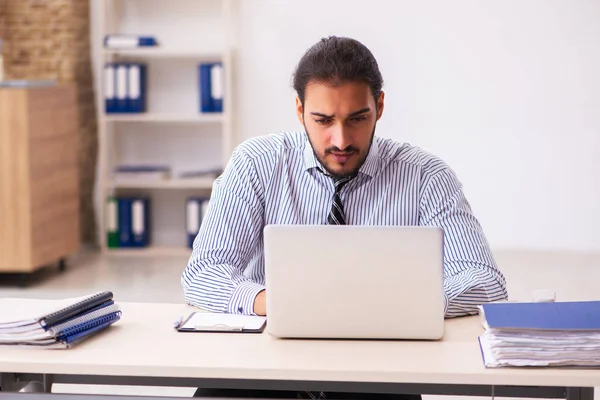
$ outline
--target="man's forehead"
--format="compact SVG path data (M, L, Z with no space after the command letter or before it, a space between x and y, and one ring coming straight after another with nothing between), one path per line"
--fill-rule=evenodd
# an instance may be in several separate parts
M311 108L320 109L317 111L322 111L322 109L331 109L326 111L334 112L336 110L347 112L351 112L371 106L373 100L368 86L360 87L356 85L348 86L334 86L321 84L323 85L313 85L307 86L305 94L305 104L306 108Z

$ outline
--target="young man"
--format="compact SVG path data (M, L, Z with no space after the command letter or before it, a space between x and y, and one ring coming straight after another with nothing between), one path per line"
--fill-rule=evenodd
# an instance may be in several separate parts
M442 160L415 147L375 136L376 124L384 112L383 80L373 54L357 40L328 36L306 51L294 73L294 87L297 93L296 113L306 132L276 134L247 140L236 149L223 174L216 180L208 210L194 244L192 255L182 277L186 301L209 311L266 315L262 231L265 224L436 225L445 231L445 315L451 317L476 313L476 305L507 298L505 279L497 268L485 236L462 191L461 184L454 173Z
M350 38L328 37L318 42L303 55L294 74L294 87L297 93L296 113L306 132L283 133L249 139L236 149L223 174L216 180L207 213L195 241L192 255L182 277L186 301L207 311L266 315L266 300L262 232L266 224L436 225L445 230L444 267L445 316L452 317L476 313L476 305L507 298L505 279L497 268L479 223L473 215L456 175L442 160L415 147L375 136L376 124L384 112L383 80L374 57L364 45ZM211 396L215 392L201 392Z

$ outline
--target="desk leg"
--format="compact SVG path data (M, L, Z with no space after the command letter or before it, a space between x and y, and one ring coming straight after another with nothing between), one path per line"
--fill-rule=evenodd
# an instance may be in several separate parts
M578 387L574 388L567 388L566 400L594 400L594 388L585 388Z
M48 374L44 374L43 377L43 392L46 393L51 393L51 391L54 379L54 375Z

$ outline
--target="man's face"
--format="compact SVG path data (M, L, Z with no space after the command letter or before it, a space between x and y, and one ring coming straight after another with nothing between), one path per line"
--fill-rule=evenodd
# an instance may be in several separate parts
M310 83L306 86L304 107L297 97L296 102L296 109L299 120L304 125L311 145L318 160L330 174L336 177L349 176L356 174L364 162L368 154L373 137L376 123L382 115L384 103L384 95L382 91L377 100L377 108L369 86L360 82L349 82L335 87L319 83Z

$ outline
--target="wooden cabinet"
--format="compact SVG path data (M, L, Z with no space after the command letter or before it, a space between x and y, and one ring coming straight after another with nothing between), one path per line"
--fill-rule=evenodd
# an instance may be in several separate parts
M0 88L0 272L32 272L39 268L60 261L79 248L79 178L78 121L76 89L73 85L60 84L52 87L24 88Z

